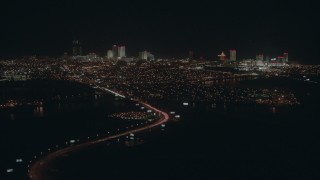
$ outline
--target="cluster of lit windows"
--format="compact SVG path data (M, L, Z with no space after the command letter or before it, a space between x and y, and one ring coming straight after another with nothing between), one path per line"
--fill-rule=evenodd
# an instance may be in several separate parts
M101 87L107 87L125 95L131 97L146 99L157 99L178 100L201 101L240 102L252 102L260 104L268 104L293 105L299 103L291 92L279 92L275 93L272 89L247 88L232 86L233 83L240 80L243 75L229 72L222 72L206 70L205 68L197 68L204 66L209 63L203 62L191 62L176 60L167 60L147 62L141 64L131 63L127 63L127 65L120 65L115 61L99 61L83 62L74 60L70 60L47 58L38 59L34 57L24 59L0 61L1 77L5 77L10 80L11 77L30 79L46 78L75 81ZM270 68L260 74L266 77L273 77L280 76L289 77L295 74L318 74L320 71L320 66L313 66L293 65L291 66Z

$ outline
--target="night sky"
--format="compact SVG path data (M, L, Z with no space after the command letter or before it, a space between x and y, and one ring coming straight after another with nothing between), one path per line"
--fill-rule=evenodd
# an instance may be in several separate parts
M317 4L309 0L279 2L275 0L237 1L230 1L212 2L199 0L195 1L128 1L124 0L118 1L62 1L56 2L48 0L44 1L13 1L0 4L0 57L5 58L16 57L35 54L40 55L59 56L66 52L71 52L72 40L77 39L82 40L84 52L95 52L102 55L114 44L125 45L129 56L137 56L139 51L146 49L150 51L158 57L186 57L189 50L193 50L196 57L205 57L211 59L216 59L216 55L223 50L237 49L239 58L245 57L252 58L260 52L271 56L277 56L289 51L290 60L308 63L320 63L319 54L320 31L319 22L320 17Z

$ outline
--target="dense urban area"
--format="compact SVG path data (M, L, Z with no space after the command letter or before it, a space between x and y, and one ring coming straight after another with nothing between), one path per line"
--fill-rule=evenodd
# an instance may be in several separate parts
M223 52L218 55L218 61L206 61L193 58L193 52L189 52L189 57L184 59L155 59L153 55L146 51L141 52L138 58L129 58L125 57L125 46L120 46L108 51L108 55L104 58L92 53L85 56L80 56L81 50L79 47L74 48L74 56L65 55L59 58L41 57L33 56L12 60L4 60L0 61L0 76L2 81L17 81L31 79L49 79L73 81L84 83L89 85L94 88L103 87L113 90L128 97L147 100L174 100L186 102L193 102L197 101L204 102L241 103L254 103L275 106L287 106L300 104L291 89L278 89L271 87L257 87L243 86L237 82L256 79L287 78L305 81L312 83L318 83L311 78L317 77L320 71L320 65L306 65L292 64L288 62L288 53L284 53L284 56L272 59L263 57L263 55L257 55L256 59L236 60L236 50L230 50L230 56L228 59ZM29 103L22 100L11 99L1 103L0 108L16 106L22 104L38 105L42 103L40 98Z

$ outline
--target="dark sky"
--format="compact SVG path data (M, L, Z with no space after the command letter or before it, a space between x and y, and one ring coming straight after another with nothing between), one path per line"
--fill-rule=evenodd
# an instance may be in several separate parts
M36 1L27 1L13 1L1 4L0 8L0 57L13 57L32 54L57 56L70 51L73 39L82 40L85 52L96 52L100 54L105 54L107 49L114 44L122 44L127 46L127 54L136 56L140 50L147 49L159 57L186 57L189 50L193 50L196 56L215 58L218 52L237 48L239 57L253 57L258 53L263 53L272 56L280 55L285 51L289 52L291 60L309 63L320 63L318 56L320 37L319 21L320 17L317 4L310 0L299 1L259 0L251 1L242 0L226 1L173 1L130 1L124 0L102 1L52 1L48 0Z

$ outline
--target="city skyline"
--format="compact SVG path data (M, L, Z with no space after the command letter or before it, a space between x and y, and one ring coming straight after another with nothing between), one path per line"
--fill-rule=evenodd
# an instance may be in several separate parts
M240 2L232 1L228 3L218 2L211 4L205 2L193 3L182 2L158 3L133 2L123 1L123 6L117 6L117 2L90 2L80 1L76 3L70 2L53 2L47 1L42 3L35 1L29 2L9 2L3 5L4 9L1 19L5 25L1 30L0 57L6 58L11 57L19 57L27 55L38 55L59 56L69 51L72 46L71 42L76 39L82 41L84 52L107 53L105 48L115 44L124 44L129 47L127 54L133 56L135 52L139 52L146 49L162 57L188 57L188 51L193 51L195 57L211 58L225 49L236 49L240 52L238 57L247 57L256 53L267 54L274 56L289 51L292 59L302 63L318 63L317 54L317 43L319 39L318 31L319 27L315 22L319 16L311 2L307 1L303 3L270 1L257 3L253 1Z
M91 51L89 52L82 49L83 42L79 40L73 40L71 49L58 56L50 56L56 58L69 56L70 57L81 57L92 56L93 54L97 57L104 57L108 59L118 59L120 60L127 57L130 58L147 59L147 56L151 55L153 60L160 59L178 59L199 60L220 61L229 60L233 61L252 60L272 61L281 59L280 61L285 60L283 61L288 62L288 52L282 52L282 54L275 54L273 57L269 54L265 54L258 52L254 52L250 55L246 57L237 54L238 51L235 49L230 49L224 53L225 49L219 52L215 55L214 54L209 57L205 57L198 54L195 56L193 50L189 50L186 54L180 57L164 57L158 54L156 59L153 54L151 54L145 48L143 51L135 52L131 52L128 56L126 53L126 45L118 45L114 44L111 48L103 48L107 50L103 52ZM30 56L36 56L51 57L48 55L42 55L35 54L29 55L22 56L17 59L24 58ZM296 60L292 62L297 63ZM259 58L260 55L263 58ZM13 57L10 58L13 59Z

